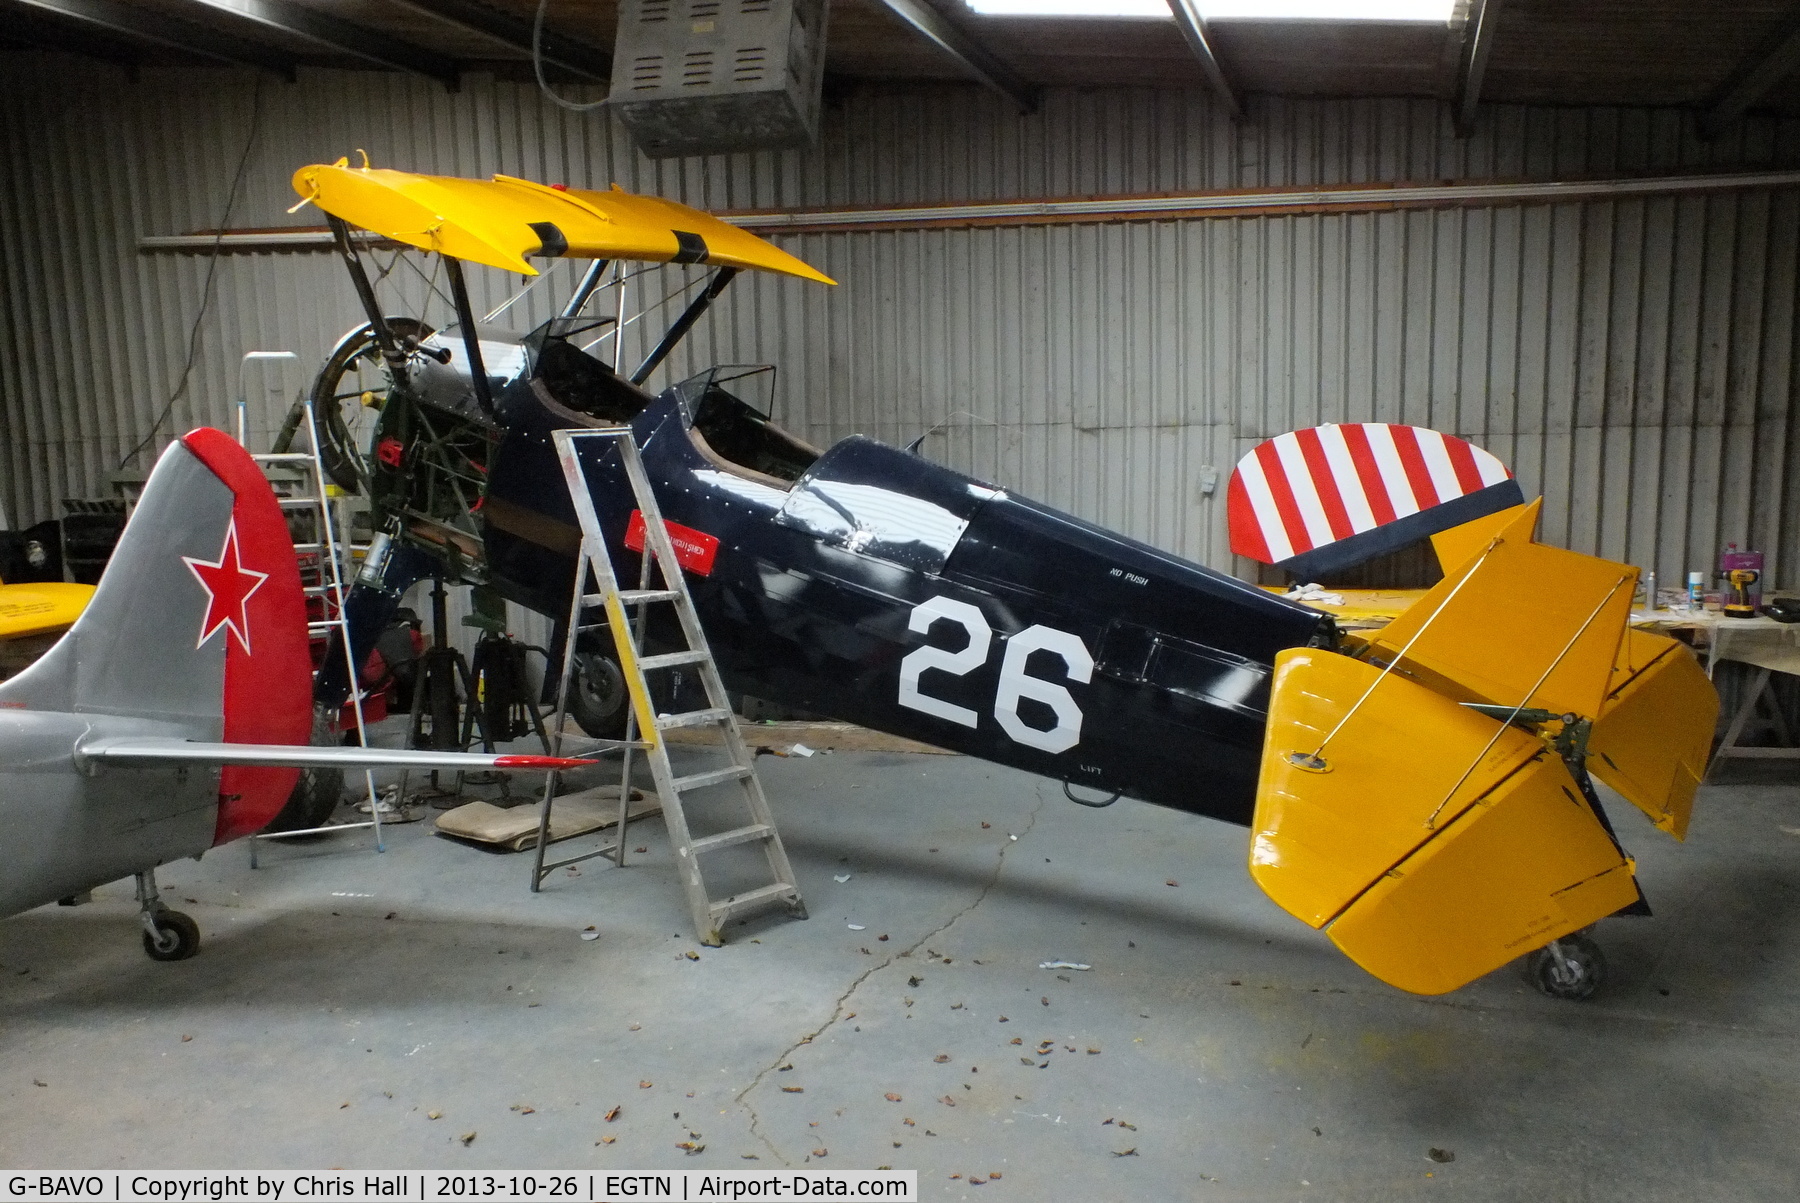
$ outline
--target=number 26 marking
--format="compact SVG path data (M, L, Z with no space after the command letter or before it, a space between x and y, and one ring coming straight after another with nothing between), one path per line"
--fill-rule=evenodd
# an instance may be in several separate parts
M1004 732L1014 741L1056 755L1079 745L1084 715L1065 686L1026 674L1026 664L1033 651L1048 651L1063 659L1068 680L1088 684L1095 663L1080 637L1055 628L1034 624L1007 639L992 714ZM915 606L907 623L910 631L926 635L934 623L943 619L960 625L969 637L965 648L955 652L927 644L909 653L901 662L898 704L974 729L980 718L975 710L924 694L920 689L920 676L932 668L960 677L987 663L994 633L984 615L974 605L944 597L934 597ZM1018 702L1025 697L1047 705L1057 717L1056 725L1044 731L1027 725L1017 715Z

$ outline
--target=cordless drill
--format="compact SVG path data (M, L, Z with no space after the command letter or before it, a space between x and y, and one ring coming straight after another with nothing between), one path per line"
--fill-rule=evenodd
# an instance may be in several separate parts
M1740 568L1730 570L1727 574L1727 580L1731 590L1730 597L1721 605L1724 616L1738 618L1753 618L1757 610L1751 600L1749 589L1759 578L1759 573L1753 569Z

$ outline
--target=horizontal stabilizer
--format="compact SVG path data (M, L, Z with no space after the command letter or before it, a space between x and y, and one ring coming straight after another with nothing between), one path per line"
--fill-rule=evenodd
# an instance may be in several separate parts
M359 769L385 767L468 770L485 769L560 770L577 768L597 763L594 759L508 754L485 754L424 750L404 750L342 746L332 747L214 743L163 738L126 737L97 740L77 748L79 760L121 764L169 762L309 768L326 767Z
M1629 905L1638 898L1632 872L1558 758L1539 740L1393 673L1379 681L1380 669L1332 652L1295 648L1277 657L1253 831L1250 873L1279 905L1312 926L1325 928L1343 951L1372 974L1402 989L1429 995L1451 991L1521 955Z
M1643 811L1658 828L1679 839L1684 839L1697 787L1705 772L1719 708L1718 695L1688 647L1669 637L1632 629L1622 643L1611 686L1588 739L1589 771Z

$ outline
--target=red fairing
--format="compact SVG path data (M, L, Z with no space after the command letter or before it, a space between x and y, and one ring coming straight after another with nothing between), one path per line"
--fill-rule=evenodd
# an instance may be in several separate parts
M303 745L310 743L312 720L312 673L304 598L292 542L282 511L261 469L235 441L220 431L204 427L183 436L182 443L234 492L233 516L218 557L212 561L188 560L196 581L211 597L198 642L224 638L223 741L239 743ZM221 770L220 799L214 846L262 829L282 808L301 772L294 768L226 766Z

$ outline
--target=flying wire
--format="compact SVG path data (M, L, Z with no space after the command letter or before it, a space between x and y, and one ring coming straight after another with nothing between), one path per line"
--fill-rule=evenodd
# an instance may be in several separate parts
M1609 588L1591 613L1495 732L1483 749L1451 788L1426 820L1426 827L1432 830L1439 815L1492 749L1511 724L1527 706L1532 698L1572 649L1618 591L1631 578L1628 573Z
M1381 671L1357 700L1345 713L1310 755L1297 752L1289 753L1288 760L1301 767L1315 770L1323 767L1322 754L1325 748L1387 676L1406 656L1412 647L1474 575L1488 557L1504 540L1496 536L1481 555L1466 571L1463 576L1420 626L1408 641Z
M263 80L259 74L254 89L250 127L208 256L208 262L199 309L190 328L184 365L173 391L142 440L120 459L117 468L122 469L155 440L157 433L187 389L197 358L202 325L210 307L222 242L246 174L247 165L255 145L260 126Z

